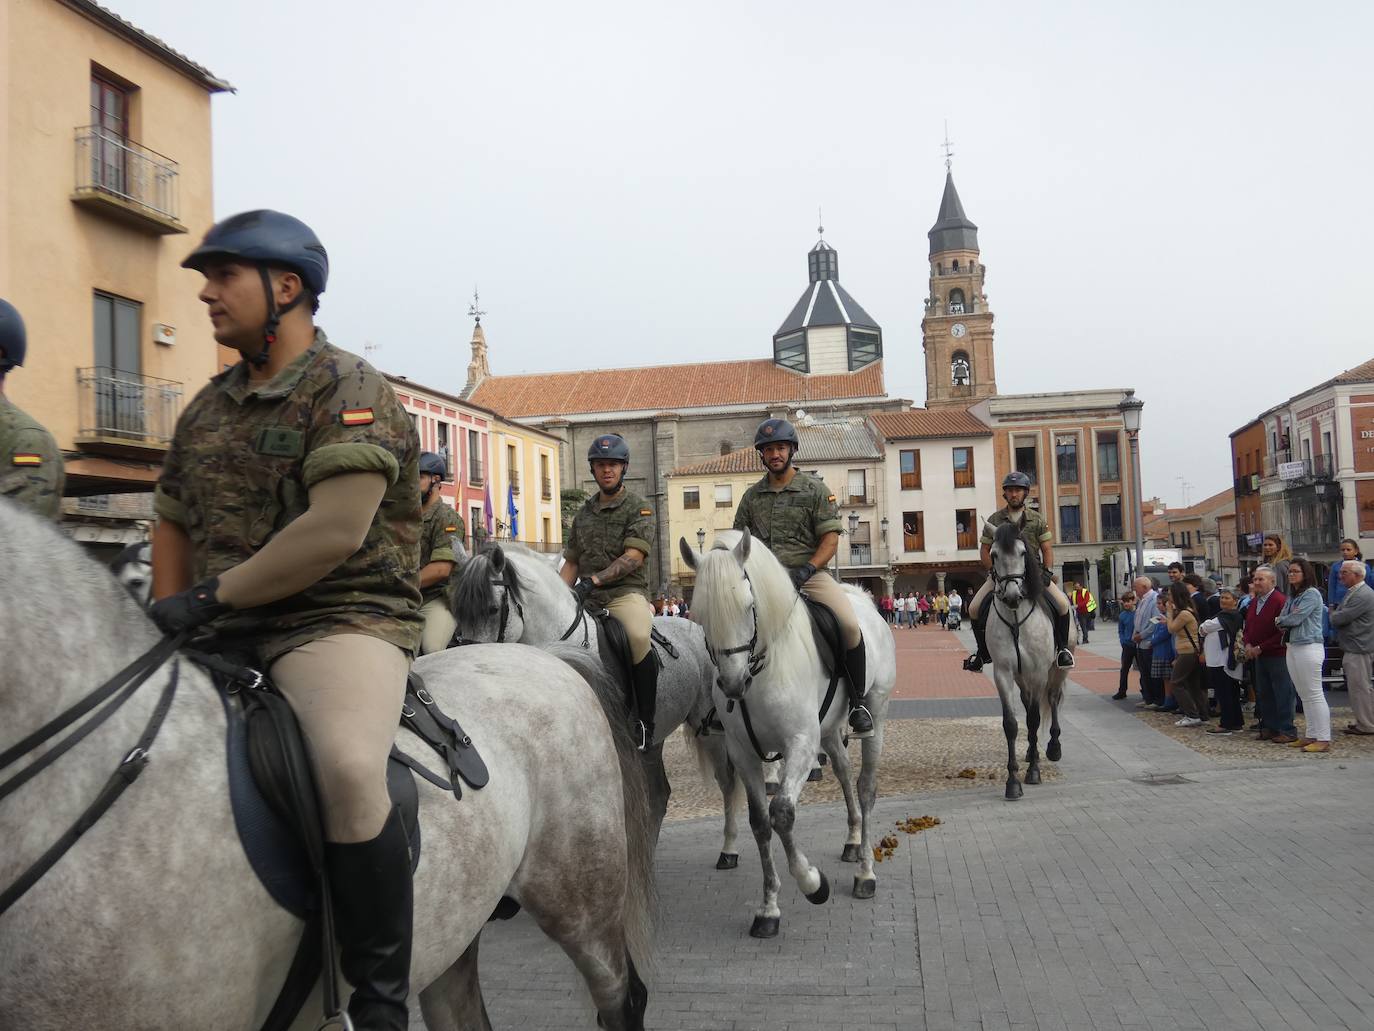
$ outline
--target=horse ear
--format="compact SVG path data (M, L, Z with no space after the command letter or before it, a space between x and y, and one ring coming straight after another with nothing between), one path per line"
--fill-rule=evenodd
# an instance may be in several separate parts
M455 541L453 544L453 551L455 556L454 569L455 574L461 571L469 560L470 556L465 547L460 543Z
M489 555L491 566L494 572L499 574L504 571L506 564L506 558L500 545L495 545L489 550Z
M697 568L698 560L697 554L689 545L685 537L680 537L680 553L685 563L691 568L695 570Z
M742 566L747 563L749 556L752 538L750 533L747 528L743 530L742 535L738 543L733 550L736 558Z

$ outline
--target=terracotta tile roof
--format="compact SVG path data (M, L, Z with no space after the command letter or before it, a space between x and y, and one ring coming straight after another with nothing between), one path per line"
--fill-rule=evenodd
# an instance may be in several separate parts
M674 468L669 475L694 475L752 473L762 476L764 470L756 451L752 448L736 450L709 460Z
M1234 486L1223 490L1186 508L1168 510L1163 517L1169 521L1180 519L1198 518L1221 507L1228 502L1234 505Z
M1347 383L1364 382L1374 380L1374 358L1337 375L1331 382L1340 384Z
M644 411L673 410L741 404L766 404L884 397L885 391L881 360L851 374L805 375L780 368L770 358L739 361L698 363L632 368L495 376L483 380L469 397L473 402L514 418L613 411Z
M837 420L798 425L799 461L805 464L834 461L881 461L883 454L882 449L861 421ZM714 458L676 468L668 475L699 475L750 472L762 475L764 468L753 447L735 450Z
M977 436L992 436L992 428L964 408L934 409L914 409L904 412L876 413L870 416L881 435L886 439L900 439Z

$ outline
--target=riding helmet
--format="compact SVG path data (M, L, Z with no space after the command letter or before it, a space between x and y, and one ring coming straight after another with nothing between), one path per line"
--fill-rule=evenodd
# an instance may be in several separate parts
M1008 488L1021 488L1029 490L1032 485L1029 476L1023 472L1019 471L1011 471L1004 479L1001 486L1004 490Z
M596 459L621 461L626 463L630 462L630 453L627 443L619 434L606 434L597 437L592 443L588 450L587 457L589 462Z
M273 210L261 209L234 215L212 226L199 246L181 263L182 267L202 271L211 261L227 259L244 261L255 264L289 268L300 275L305 286L317 297L326 289L329 269L327 252L313 230L303 222L291 216Z
M777 418L771 418L760 423L756 431L754 445L757 450L761 450L766 445L779 442L790 443L795 451L799 446L799 440L794 426L788 420Z
M444 478L446 474L446 465L444 459L436 453L424 451L419 455L418 466L419 473Z
M0 373L23 364L26 353L26 332L24 322L17 309L7 301L0 299Z

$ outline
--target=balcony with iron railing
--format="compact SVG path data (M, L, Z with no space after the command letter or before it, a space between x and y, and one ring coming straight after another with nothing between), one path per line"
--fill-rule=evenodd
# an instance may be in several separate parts
M870 492L859 494L852 494L847 495L846 505L854 507L863 506L872 506L874 503L874 495Z
M520 494L520 474L518 470L511 468L508 472L508 481L511 492L516 495Z
M477 458L470 458L468 472L468 483L473 486L482 486L485 482L484 465L481 459Z
M848 566L866 566L872 564L872 544L860 543L851 543L849 547L849 555Z
M1333 522L1328 524L1312 527L1291 529L1289 543L1292 551L1296 554L1311 554L1334 553L1339 552L1342 536L1340 524Z
M1285 467L1279 471L1282 479L1289 489L1299 486L1334 480L1335 464L1330 454L1322 454L1313 457L1293 460L1287 463Z
M142 231L162 235L188 232L179 217L179 171L177 162L100 126L86 126L75 129L75 187L71 199L79 205L115 218Z
M1082 543L1082 532L1080 527L1061 527L1058 538L1060 543L1069 544L1075 544Z
M78 393L78 428L75 444L83 451L133 457L160 457L171 441L183 396L183 384L104 367L76 369Z
M1102 529L1102 540L1107 541L1120 541L1124 540L1124 531L1122 526L1104 526Z
M1260 478L1258 474L1249 474L1234 478L1234 490L1237 497L1248 496L1259 492L1259 480Z

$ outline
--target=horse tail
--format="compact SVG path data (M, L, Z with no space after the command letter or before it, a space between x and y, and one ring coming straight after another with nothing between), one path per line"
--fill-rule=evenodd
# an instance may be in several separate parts
M653 857L656 843L647 784L639 752L630 735L629 716L621 685L606 669L598 656L574 645L556 644L546 650L570 665L592 688L608 720L622 779L627 865L624 927L628 951L641 971L652 968L653 927L656 896L653 874Z

